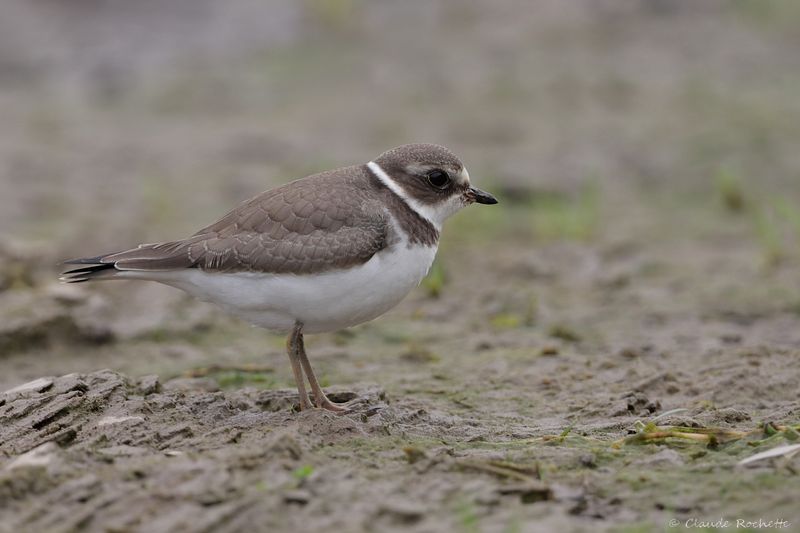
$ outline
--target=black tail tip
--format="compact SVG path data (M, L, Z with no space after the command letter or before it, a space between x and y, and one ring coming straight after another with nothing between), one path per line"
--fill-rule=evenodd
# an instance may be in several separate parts
M69 265L86 265L81 267L68 269L62 272L59 281L66 283L76 283L88 281L94 278L101 276L109 270L115 270L114 264L110 263L100 263L99 258L87 258L85 259L75 259L66 261L62 264Z

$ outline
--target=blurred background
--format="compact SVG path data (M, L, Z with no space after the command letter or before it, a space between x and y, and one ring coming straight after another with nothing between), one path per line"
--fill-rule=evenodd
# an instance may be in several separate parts
M3 348L22 374L115 364L108 347L89 358L85 344L112 340L170 338L180 315L194 328L224 319L172 290L144 284L63 288L53 284L60 260L187 236L251 195L311 172L367 161L386 149L409 141L446 144L466 162L475 183L502 198L498 208L471 208L457 215L445 232L440 259L415 298L393 317L422 321L454 312L474 294L472 324L488 335L513 332L562 340L557 328L563 320L607 334L614 329L595 320L614 298L603 292L594 308L586 302L594 288L622 290L617 316L634 309L678 309L684 318L709 310L736 315L800 309L797 269L800 211L800 4L791 0L704 1L656 0L366 2L357 0L213 1L5 0L0 25L0 279L6 313ZM48 355L69 348L77 338L79 361ZM176 362L178 368L219 354L213 351ZM477 279L490 281L484 298L470 287ZM153 348L152 365L163 364L162 348Z
M49 402L61 385L34 384L41 400L0 401L0 459L30 448L17 438L31 427L70 448L53 463L62 488L50 490L43 478L0 471L0 500L9 501L10 530L67 530L97 527L167 531L241 524L287 523L286 530L565 531L662 531L674 516L797 521L797 471L790 465L742 470L734 462L783 440L783 433L754 442L610 447L644 421L749 431L765 421L797 425L800 358L800 2L793 0L135 0L2 0L0 10L0 392L37 378L112 369L103 379L140 381L142 393L93 384L83 405L74 374L64 403ZM322 384L342 400L357 396L361 411L338 419L319 412L289 413L295 390L282 336L251 328L167 286L125 282L60 285L60 261L188 236L254 194L316 171L365 162L387 149L409 141L445 144L465 162L476 185L499 196L499 206L469 206L447 222L433 270L418 289L385 316L350 330L307 337L308 353ZM488 471L454 471L459 460L493 461Z

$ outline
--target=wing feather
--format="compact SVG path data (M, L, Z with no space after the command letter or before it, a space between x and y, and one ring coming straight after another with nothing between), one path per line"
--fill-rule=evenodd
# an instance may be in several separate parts
M215 272L253 272L306 274L347 267L363 263L388 244L390 226L387 214L370 190L364 187L365 181L357 179L362 168L350 167L311 176L261 194L245 202L214 223L202 229L188 239L147 245L121 252L75 261L79 265L109 266L118 270L159 271L195 268Z

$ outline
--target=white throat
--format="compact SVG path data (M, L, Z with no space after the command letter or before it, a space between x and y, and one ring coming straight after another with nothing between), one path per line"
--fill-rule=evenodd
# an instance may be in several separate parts
M388 188L396 195L402 199L411 209L421 217L431 223L437 231L441 231L443 222L450 216L456 212L464 206L464 202L459 195L454 195L447 200L436 205L429 205L422 203L408 195L407 192L376 163L370 160L366 165L372 173Z

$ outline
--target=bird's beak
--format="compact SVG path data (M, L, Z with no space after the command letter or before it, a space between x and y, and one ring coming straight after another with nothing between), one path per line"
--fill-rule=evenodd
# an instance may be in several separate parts
M470 187L467 192L467 196L473 201L477 203L490 205L493 204L497 204L498 200L494 196L489 193L474 187Z

